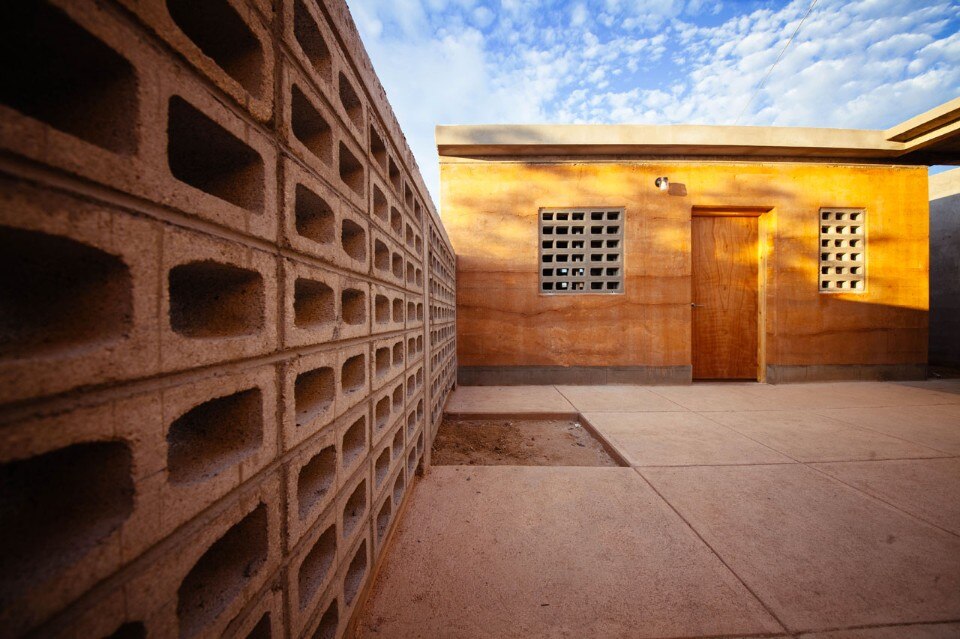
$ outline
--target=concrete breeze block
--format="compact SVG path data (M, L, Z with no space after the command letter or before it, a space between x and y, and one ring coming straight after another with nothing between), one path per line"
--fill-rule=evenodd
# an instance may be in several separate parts
M336 406L341 371L336 352L325 351L299 357L289 361L284 367L282 392L283 402L283 432L284 450L289 451L333 422L337 413Z
M372 301L372 313L371 330L373 334L379 334L401 330L405 329L407 311L406 296L403 292L391 287L373 283L371 287Z
M233 621L224 632L224 636L242 638L255 639L286 636L286 627L284 615L284 593L282 589L269 584L256 601L250 607Z
M370 467L366 464L362 464L352 477L344 483L337 498L336 509L340 534L340 543L345 547L350 546L358 537L368 529L368 519L371 508Z
M0 587L5 605L0 610L0 626L13 635L20 635L151 546L161 536L159 496L163 481L161 402L157 393L149 393L7 425L0 429L0 461L5 479L3 488L6 514L2 536L8 558Z
M276 319L277 267L276 258L267 253L186 230L167 228L163 234L161 320L161 363L163 370L172 370L266 353L277 347Z
M280 488L278 476L272 473L256 484L232 495L211 519L200 522L180 532L167 552L144 565L90 606L84 606L63 630L51 634L58 639L106 636L124 626L145 631L147 637L206 637L221 636L228 625L274 576L280 564L282 541L280 537Z
M336 511L330 508L316 523L293 552L289 561L287 572L287 585L289 616L293 636L300 636L303 629L309 622L330 584L335 582L338 567L342 564L345 549L341 544Z
M404 343L403 335L389 338L372 341L371 369L370 373L372 390L377 391L384 387L392 379L405 370Z
M164 426L165 475L166 481L162 489L161 527L165 531L171 531L260 471L277 456L277 395L278 373L273 363L243 372L229 375L219 375L162 391Z
M364 401L349 412L339 417L335 426L338 448L338 474L342 477L348 477L358 468L362 467L369 455L371 436L369 402Z
M185 59L230 96L259 121L268 122L273 114L273 75L275 66L270 34L255 12L243 0L212 0L203 6L184 0L174 0L166 2L148 2L133 0L118 0L123 5L132 12L150 29L182 55Z
M370 343L364 343L357 345L346 347L339 350L337 356L338 384L337 389L336 410L338 417L357 404L368 399L370 391L369 364L370 352Z
M331 425L319 432L302 447L296 453L287 464L285 470L285 480L287 496L287 547L292 549L323 512L334 503L341 485L346 478L340 473L339 450L340 442L336 428Z
M35 3L29 12L17 13L27 21L20 25L11 16L5 24L2 37L18 41L14 48L22 52L22 74L17 76L19 102L0 105L0 147L27 158L131 192L140 192L147 181L152 180L154 158L162 156L160 135L153 130L154 109L160 98L155 73L171 68L135 32L116 20L105 7L92 3L62 0L45 4ZM52 92L62 92L64 82L71 82L70 101L51 109L43 97ZM97 78L77 77L95 65L100 69Z
M284 65L281 88L282 94L280 128L283 141L292 152L294 157L324 180L328 185L337 185L340 179L336 159L337 144L342 135L339 131L338 120L330 106L300 74L289 65Z
M13 330L5 330L0 343L0 401L10 401L59 392L79 386L113 382L150 375L157 371L159 356L159 335L156 313L159 293L157 284L160 261L160 225L148 220L129 215L116 209L4 180L0 182L0 257L3 273L7 319Z
M431 440L427 419L438 423L455 371L455 256L343 0L117 0L45 0L12 8L0 34L18 57L8 70L0 106L0 146L6 162L0 185L0 251L12 300L0 348L0 463L8 518L0 528L14 566L0 581L0 635L66 637L344 636Z
M297 163L287 158L284 163L284 176L283 235L285 244L299 252L363 275L368 274L371 256L367 218L356 211L347 203L328 185Z

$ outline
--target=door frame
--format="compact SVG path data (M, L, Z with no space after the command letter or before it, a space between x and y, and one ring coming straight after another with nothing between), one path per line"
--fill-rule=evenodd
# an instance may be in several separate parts
M694 205L691 209L690 237L691 277L693 279L693 228L692 217L752 217L757 218L757 335L757 363L756 380L760 383L766 383L767 337L767 277L768 257L772 250L774 215L772 206L719 205ZM690 327L691 335L690 343L692 348L693 317L692 280L691 287ZM690 357L691 365L693 361L693 354L691 349Z

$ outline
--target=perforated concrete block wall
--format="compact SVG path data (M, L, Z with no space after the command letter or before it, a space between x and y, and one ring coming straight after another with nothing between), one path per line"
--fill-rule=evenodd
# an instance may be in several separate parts
M54 0L7 6L0 27L5 77L0 89L0 523L0 636L85 637L336 637L344 634L376 567L406 493L424 465L455 370L455 256L343 0Z

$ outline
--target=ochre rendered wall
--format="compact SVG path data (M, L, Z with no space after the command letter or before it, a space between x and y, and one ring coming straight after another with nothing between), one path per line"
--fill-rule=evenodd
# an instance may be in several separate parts
M758 207L768 210L760 217L765 294L765 360L771 381L835 376L858 377L919 371L926 362L927 335L928 217L926 168L851 166L803 163L567 161L514 161L441 158L442 215L458 257L458 358L462 371L477 367L654 367L649 378L677 381L691 377L691 213L694 207ZM537 214L541 207L625 206L625 295L540 295L538 284ZM822 294L818 293L819 207L864 207L867 212L867 291L862 294ZM653 187L656 176L668 176L672 185L667 194Z
M6 71L0 97L0 409L0 637L341 637L346 633L429 447L454 373L454 255L343 0L57 0L13 3L0 26Z

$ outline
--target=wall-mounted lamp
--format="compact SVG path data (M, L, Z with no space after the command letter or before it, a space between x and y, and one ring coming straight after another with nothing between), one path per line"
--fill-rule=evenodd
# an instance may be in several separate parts
M657 177L655 181L655 185L659 190L663 191L667 191L669 188L669 181L667 177Z

